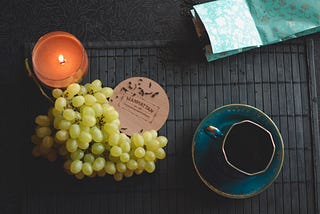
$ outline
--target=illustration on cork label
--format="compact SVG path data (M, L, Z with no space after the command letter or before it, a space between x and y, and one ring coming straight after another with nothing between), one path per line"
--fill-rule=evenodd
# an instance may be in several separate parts
M156 82L150 79L143 77L134 77L127 79L118 84L114 90L114 93L110 100L110 104L118 111L121 123L120 126L122 131L129 135L130 135L136 132L143 132L143 130L148 130L152 129L159 130L163 125L167 119L169 112L169 101L166 93L162 87Z

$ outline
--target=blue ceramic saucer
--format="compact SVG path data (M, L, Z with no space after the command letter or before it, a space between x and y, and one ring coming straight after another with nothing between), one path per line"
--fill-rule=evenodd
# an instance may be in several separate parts
M192 147L192 155L193 161L196 171L202 180L210 189L219 194L226 197L239 199L251 197L260 193L269 187L277 177L281 170L284 157L284 147L281 135L275 123L262 111L252 106L241 104L230 104L219 108L210 113L199 125L194 135ZM250 120L262 126L271 133L276 147L275 154L270 165L264 173L252 176L248 176L243 178L231 178L218 170L218 164L217 159L213 158L216 153L216 148L212 145L217 144L221 145L221 139L211 139L205 132L205 128L211 124L221 130L225 134L233 124L245 120Z

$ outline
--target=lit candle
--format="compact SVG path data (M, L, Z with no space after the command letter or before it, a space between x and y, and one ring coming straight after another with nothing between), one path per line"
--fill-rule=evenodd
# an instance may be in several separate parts
M76 37L69 33L60 31L57 31L46 34L39 39L34 47L32 54L32 58L33 68L36 75L39 80L44 84L51 87L56 88L63 88L74 82L79 82L86 73L88 68L88 59L87 54L84 48L80 42Z

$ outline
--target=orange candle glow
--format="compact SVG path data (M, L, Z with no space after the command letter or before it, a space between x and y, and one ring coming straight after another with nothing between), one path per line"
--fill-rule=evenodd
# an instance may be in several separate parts
M80 42L76 37L69 33L60 31L57 31L46 34L39 39L34 47L32 54L32 58L33 68L36 75L39 80L44 84L51 87L56 88L63 88L74 82L80 82L82 78L86 73L88 68L88 57L86 52L84 48Z

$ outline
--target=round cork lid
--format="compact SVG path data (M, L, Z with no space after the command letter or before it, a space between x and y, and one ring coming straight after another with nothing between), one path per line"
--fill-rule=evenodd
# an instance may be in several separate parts
M120 124L120 131L130 136L135 133L141 133L148 130L159 130L167 120L169 112L169 102L168 97L166 93L162 87L156 82L148 78L142 77L133 77L123 81L116 86L114 90L113 96L109 100L111 105L116 109L119 114Z

